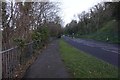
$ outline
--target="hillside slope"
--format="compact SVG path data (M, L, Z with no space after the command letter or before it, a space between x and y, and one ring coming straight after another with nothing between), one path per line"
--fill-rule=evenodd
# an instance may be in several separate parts
M118 22L114 20L108 22L104 24L103 23L103 28L102 28L94 33L87 35L78 36L81 38L85 38L97 40L111 43L119 43L120 45L120 35L117 34L119 34L118 29Z

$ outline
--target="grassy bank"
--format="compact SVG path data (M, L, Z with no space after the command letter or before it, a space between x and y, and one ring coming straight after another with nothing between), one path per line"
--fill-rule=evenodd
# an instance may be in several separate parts
M60 40L60 48L61 56L67 69L68 69L69 72L70 70L71 76L72 74L74 78L116 78L118 74L118 69L112 65L107 63L108 62L105 62L90 55L75 48L71 46L62 40Z
M105 42L114 43L119 43L120 45L120 35L117 34L119 34L118 31L118 22L113 20L108 22L104 24L103 23L103 28L102 28L94 33L92 33L87 35L83 35L79 36L81 35L77 36L75 37L83 38L92 39Z

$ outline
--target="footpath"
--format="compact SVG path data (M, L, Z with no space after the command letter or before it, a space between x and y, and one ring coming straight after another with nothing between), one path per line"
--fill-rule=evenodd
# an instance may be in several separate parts
M68 78L70 77L69 74L65 68L65 67L62 61L60 56L59 47L58 40L53 40L55 41L51 42L52 43L48 45L46 49L43 50L43 51L38 57L34 63L30 66L25 75L24 78Z

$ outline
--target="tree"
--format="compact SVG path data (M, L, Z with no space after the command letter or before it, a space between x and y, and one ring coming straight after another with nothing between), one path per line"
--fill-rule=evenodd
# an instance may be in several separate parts
M3 2L2 6L2 10L3 22L2 20L3 28L3 41L2 39L3 43L3 50L8 49L12 47L16 46L16 44L14 44L14 39L21 39L25 41L27 43L32 41L32 34L36 29L40 29L41 28L42 30L42 26L47 26L47 23L52 22L54 22L56 26L61 26L60 24L60 20L61 20L59 16L58 15L59 9L53 2L49 2L49 1L47 2L24 2L24 4L21 2L14 2L16 3L10 2Z
M90 12L87 12L83 11L82 13L78 14L79 22L75 25L77 26L71 25L71 22L66 25L65 31L66 35L67 33L71 35L73 34L71 33L75 33L75 35L79 34L82 35L86 35L92 33L93 33L100 30L100 29L104 27L103 25L107 22L115 19L116 20L118 21L119 20L118 16L119 18L118 11L119 7L119 3L112 3L106 2L108 3L104 2L106 3L99 3L91 8L89 11Z

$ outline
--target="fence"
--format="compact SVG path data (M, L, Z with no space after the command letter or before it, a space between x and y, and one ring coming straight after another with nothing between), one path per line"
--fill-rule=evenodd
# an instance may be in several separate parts
M26 44L23 49L21 49L18 47L12 48L5 51L3 51L1 52L2 56L2 78L13 78L15 76L15 72L20 65L22 65L26 64L26 63L30 58L31 60L32 54L34 54L33 50L34 52L34 42L32 42L27 44Z

